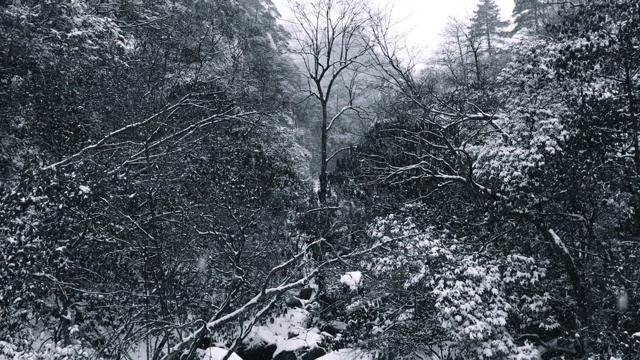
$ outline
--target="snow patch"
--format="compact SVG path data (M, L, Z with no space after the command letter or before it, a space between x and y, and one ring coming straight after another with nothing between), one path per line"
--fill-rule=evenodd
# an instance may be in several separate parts
M352 290L354 290L354 291L358 289L361 283L361 279L362 275L361 272L357 271L352 271L354 272L348 272L341 276L340 281L340 282L348 287Z
M324 336L318 328L307 329L305 325L308 315L306 310L300 308L288 309L285 314L274 318L265 325L255 326L245 342L251 347L257 347L265 344L276 345L276 350L273 357L282 352L293 351L304 348L314 349L323 340Z
M299 349L308 348L314 348L322 341L324 336L319 333L318 329L314 328L304 333L299 334L292 338L277 342L277 348L273 355L274 359L279 353L287 351L291 352L295 351Z
M637 332L632 335L633 338L637 338L640 339L640 332Z
M361 350L346 348L334 351L327 354L315 360L372 360L375 358L372 354L365 352Z
M622 311L626 311L628 308L629 302L628 295L626 292L622 292L618 295L617 300L617 305L619 310Z
M229 351L229 350L223 348L217 347L211 347L204 351L201 360L223 360ZM233 352L228 359L231 360L244 360Z

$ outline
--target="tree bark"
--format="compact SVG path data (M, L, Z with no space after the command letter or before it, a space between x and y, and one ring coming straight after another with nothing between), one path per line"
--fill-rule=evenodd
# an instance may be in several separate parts
M580 322L581 322L580 327L585 327L589 326L589 319L588 292L584 286L581 278L573 258L570 254L562 241L556 233L551 229L546 228L540 224L537 224L538 228L541 232L543 236L551 245L555 250L556 255L560 257L569 280L572 290L572 294L577 305Z
M632 129L634 156L634 169L635 173L630 180L632 196L635 197L633 204L635 217L632 228L638 229L640 225L640 187L637 185L640 178L640 118L636 115L635 100L633 89L632 78L630 66L625 66L625 88L628 101L629 113ZM637 235L640 231L636 230Z
M329 104L325 101L321 103L322 111L321 138L321 152L320 157L321 165L319 179L319 191L318 195L321 205L326 204L327 192L327 149L328 131L327 126L328 118L327 105Z

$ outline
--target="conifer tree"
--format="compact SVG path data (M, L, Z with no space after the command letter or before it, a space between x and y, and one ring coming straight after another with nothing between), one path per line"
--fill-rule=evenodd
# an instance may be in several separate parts
M491 55L492 49L492 41L499 37L504 33L504 29L509 23L500 19L500 10L493 0L482 0L478 6L477 10L474 11L474 15L471 20L470 31L471 36L477 39L481 38L486 41L487 50Z
M514 0L514 4L513 17L516 25L513 32L517 32L524 28L528 29L536 33L539 31L542 6L539 0Z
M545 26L555 19L558 19L557 12L563 8L580 6L586 3L584 0L575 0L571 1L565 0L514 0L514 8L512 14L515 24L513 31L514 34L523 30L527 32L535 34L542 34L545 30Z

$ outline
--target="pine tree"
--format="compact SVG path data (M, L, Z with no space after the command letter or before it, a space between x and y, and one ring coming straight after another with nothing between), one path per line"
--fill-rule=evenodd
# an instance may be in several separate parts
M565 0L514 0L514 8L512 14L515 23L515 27L512 33L517 33L524 29L525 31L536 34L544 32L546 25L558 18L557 14L558 10L571 6L573 7L578 5L588 3L582 0L575 0L571 1Z
M491 55L492 47L492 40L503 35L504 29L510 23L507 21L502 21L500 18L500 10L493 0L482 0L478 6L477 10L474 11L474 15L471 20L470 31L471 36L477 39L483 38L486 40L487 50Z
M517 32L524 28L528 29L537 33L540 27L540 13L542 6L539 0L514 0L514 9L512 14L516 25L513 32Z

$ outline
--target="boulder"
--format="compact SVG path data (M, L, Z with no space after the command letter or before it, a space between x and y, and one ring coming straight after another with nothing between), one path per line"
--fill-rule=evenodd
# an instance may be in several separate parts
M262 344L264 345L253 346L249 348L241 348L236 351L243 359L248 360L272 360L277 347L275 344Z

